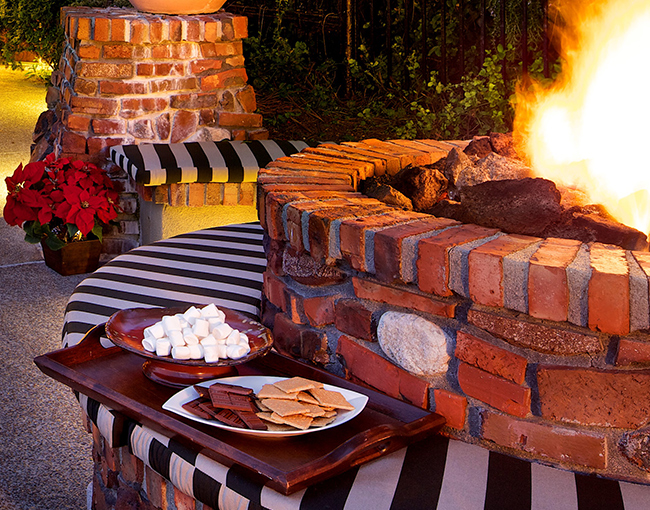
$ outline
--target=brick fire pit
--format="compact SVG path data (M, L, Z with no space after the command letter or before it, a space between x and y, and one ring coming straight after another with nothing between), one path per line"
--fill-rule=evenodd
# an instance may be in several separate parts
M650 466L647 423L650 413L650 361L648 285L650 255L603 244L521 236L418 213L397 210L357 192L359 181L374 174L395 173L409 164L430 164L445 156L454 147L464 148L465 142L367 140L359 143L327 144L275 161L259 174L258 203L260 218L268 237L268 269L265 275L265 322L273 328L278 348L422 407L434 410L447 418L446 434L524 458L531 458L570 469L648 483Z

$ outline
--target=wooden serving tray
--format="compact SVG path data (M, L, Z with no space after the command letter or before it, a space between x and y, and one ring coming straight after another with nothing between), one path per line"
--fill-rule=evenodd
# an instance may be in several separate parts
M179 390L156 383L144 375L142 369L144 358L117 347L103 348L98 340L105 332L103 324L92 329L80 344L37 357L34 361L42 372L60 382L189 447L202 453L227 466L238 464L257 482L263 483L281 493L289 494L361 464L401 448L436 432L446 422L442 416L355 384L324 371L273 352L237 367L239 375L301 376L355 391L366 395L370 398L364 410L353 420L331 429L289 438L257 438L228 431L193 421L162 409L163 403Z

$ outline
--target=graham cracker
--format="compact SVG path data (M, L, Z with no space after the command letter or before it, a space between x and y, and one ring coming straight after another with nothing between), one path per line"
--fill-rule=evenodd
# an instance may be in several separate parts
M310 393L318 400L320 405L339 409L350 410L354 410L354 406L345 399L342 394L334 391L326 390L322 388L310 389Z
M288 400L272 399L265 399L261 402L269 408L274 412L283 417L293 415L304 414L306 411L306 407L302 404L295 401Z
M257 394L258 399L264 399L271 398L275 399L296 400L298 398L296 393L291 394L287 393L274 385L270 384L265 384L260 390Z
M297 393L301 391L305 391L322 386L322 384L300 377L292 377L294 378L282 380L275 383L274 382L274 386L287 393Z

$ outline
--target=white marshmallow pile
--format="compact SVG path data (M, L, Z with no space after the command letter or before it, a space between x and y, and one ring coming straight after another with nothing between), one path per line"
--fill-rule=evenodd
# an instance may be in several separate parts
M213 363L223 359L239 359L247 355L250 351L249 339L246 334L234 329L225 322L225 314L212 303L200 309L193 306L181 314L163 316L162 320L151 326L144 329L144 336L142 343L144 349L159 356L171 356L175 359L185 360L189 359L196 360L204 359L208 363Z

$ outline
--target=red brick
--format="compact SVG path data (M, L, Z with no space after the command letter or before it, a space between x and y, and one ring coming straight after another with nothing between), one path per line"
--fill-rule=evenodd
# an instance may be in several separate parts
M547 239L533 255L530 260L528 283L528 291L529 313L533 317L557 321L566 321L568 316L569 294L566 271L567 267L574 259L581 245L579 241L560 239Z
M338 300L335 306L335 324L337 329L343 333L365 340L373 341L373 330L372 311L365 307L359 300L351 298L347 298Z
M151 47L151 57L158 60L163 59L170 59L172 51L171 49L171 45L167 44L162 44ZM152 38L153 36L153 24L152 26Z
M87 142L86 137L69 131L63 131L61 138L61 148L63 152L84 153L86 152L86 144Z
M174 206L183 206L187 205L187 199L188 191L187 184L183 183L169 183L169 190L170 201L169 205Z
M133 47L128 45L104 45L103 50L103 57L107 59L128 59L132 58L133 54Z
M136 74L139 76L152 76L154 72L154 64L152 63L138 63L136 66Z
M380 176L386 173L393 175L402 169L401 163L398 157L387 155L381 155L376 152L340 145L333 146L329 144L327 147L341 154L346 154L350 156L367 158L375 163L375 175Z
M255 205L255 200L257 187L256 183L240 183L240 190L239 205L244 205L251 206Z
M475 302L481 305L502 307L504 299L503 278L503 258L523 249L537 241L538 239L526 236L512 235L504 235L473 249L469 255L469 288L470 298Z
M249 113L254 112L257 108L256 98L254 90L252 86L248 86L243 89L239 91L235 94L236 99L240 104L244 112Z
M425 158L418 159L418 156L426 156L426 160L430 159L424 153L403 148L375 139L369 139L358 142L343 142L342 145L361 149L376 153L383 157L395 157L399 159L401 169L407 167L405 166L424 164Z
M418 255L417 264L418 286L422 291L443 296L451 296L453 293L449 287L450 270L449 255L450 250L457 246L494 235L499 231L469 224L455 228L451 228L429 238L421 240L418 244Z
M196 510L196 500L192 497L183 493L179 488L174 488L174 503L177 510Z
M260 219L262 224L266 229L271 239L286 240L285 236L284 227L282 220L282 210L286 204L305 197L298 193L282 193L276 192L274 193L262 194L262 198L260 202Z
M135 19L130 22L131 27L130 42L135 45L138 44L142 44L149 41L149 24L142 21L142 20Z
M429 158L427 163L421 163L427 165L436 163L439 160L448 156L448 151L444 150L438 150L414 140L388 140L389 143L398 145L404 147L410 148L427 153Z
M195 60L190 62L190 72L193 74L199 74L208 70L217 70L221 69L223 65L223 61L218 59L203 59L199 60Z
M607 467L607 445L605 436L601 433L562 427L544 423L517 419L510 416L487 412L483 416L483 438L505 447L519 450L543 459L550 459L558 462L591 467L597 469L603 469Z
M137 119L128 122L128 132L137 138L141 139L150 140L154 139L155 135L154 135L152 123L150 119Z
M478 399L495 408L512 415L523 417L529 415L531 399L531 389L527 388L488 373L465 363L459 363L458 381L463 392L469 396Z
M122 95L143 94L147 93L146 83L142 82L135 82L113 81L101 80L99 83L101 95Z
M101 52L101 48L94 44L84 44L79 47L78 51L78 55L81 59L90 60L96 60L100 58Z
M238 205L239 195L239 188L238 183L225 183L223 190L223 206L233 206Z
M196 42L200 40L201 28L201 23L199 19L188 19L187 22L187 27L186 40Z
M336 254L339 250L339 246L335 246L336 242L330 235L331 226L334 221L375 214L382 211L387 210L386 206L380 202L372 199L367 199L367 203L363 205L348 205L340 207L334 207L313 211L309 216L308 224L309 250L313 258L317 260L324 260L328 263L332 263L337 259Z
M281 310L286 311L287 308L285 295L286 287L285 283L280 279L275 276L268 271L264 272L264 294L271 303Z
M199 207L204 205L205 193L205 183L189 183L188 206Z
M171 44L171 58L177 60L186 60L196 56L195 51L196 45L189 43Z
M233 29L235 34L233 35L235 39L246 39L248 36L248 18L244 16L234 16L232 20Z
M292 173L302 176L312 176L326 178L344 178L344 182L350 183L357 188L357 172L353 169L340 167L307 160L297 160L297 158L288 157L284 157L271 162L266 166L265 170L272 173L279 172L285 172L288 176Z
M214 21L207 21L206 19L204 26L204 40L208 42L216 42L218 35L218 22Z
M126 143L134 143L130 140L123 138L95 137L91 137L87 139L88 153L97 157L108 157L108 148L112 146L125 144Z
M524 316L506 313L491 313L475 309L469 309L467 317L468 322L514 345L544 353L556 355L566 355L595 354L603 351L603 345L601 339L595 335L586 335L576 328L564 327L553 327L541 322L527 320Z
M645 340L630 338L621 338L619 342L616 361L616 364L625 366L629 365L646 366L650 365L650 342Z
M595 243L590 246L590 263L592 270L588 291L588 306L589 310L588 323L590 329L612 334L624 335L629 333L630 306L629 283L629 271L624 250L614 246Z
M273 329L274 341L274 345L280 353L305 359L322 364L329 362L329 355L327 349L327 335L323 332L314 328L297 324L292 321L283 313L278 313L275 317L275 321Z
M115 134L124 134L126 131L126 124L124 120L118 119L96 119L98 118L92 120L93 132L96 134L108 135Z
M85 132L89 131L91 118L89 116L85 116L72 114L67 116L66 123L68 128L75 131Z
M413 255L407 255L407 260L403 260L403 241L409 237L429 233L459 224L457 221L445 218L428 217L422 220L386 228L376 233L374 237L374 252L375 274L380 280L390 283L397 281L407 281L411 278L406 278L403 263L413 264Z
M342 206L350 204L344 199L335 199L333 200L324 200L296 201L288 206L286 212L287 234L288 240L296 250L301 251L305 250L303 243L302 218L303 213L329 208ZM275 223L280 223L280 218L272 220ZM281 209L278 209L274 214L281 214ZM301 195L303 199L307 197ZM271 217L267 215L267 220ZM282 232L284 233L284 226Z
M132 78L134 71L133 64L124 64L126 63L115 64L99 62L79 62L76 67L76 71L79 76L86 77L91 77L106 78L119 79Z
M200 84L201 89L205 91L224 88L244 86L247 82L248 78L245 68L238 68L218 72L218 73L201 77Z
M418 213L402 211L396 209L386 214L382 214L378 216L369 216L362 218L355 218L342 221L339 229L340 247L343 256L350 264L355 269L362 271L367 271L366 258L366 248L365 244L367 231L410 221L426 218L426 215Z
M78 19L77 36L76 34L77 39L82 40L91 40L91 19L86 17L79 17Z
M468 403L466 398L455 393L442 389L434 389L434 395L435 407L434 411L438 414L442 415L446 420L446 425L459 430L464 428L467 407Z
M121 474L125 481L132 483L142 483L144 476L144 463L138 458L130 453L129 454L128 448L121 448Z
M169 100L163 98L146 97L148 98L126 98L121 100L121 109L120 116L125 117L133 117L142 115L143 113L147 113L165 110L169 105Z
M361 163L372 166L365 176L369 177L375 175L379 176L386 173L386 161L375 157L371 157L352 152L343 152L335 149L339 146L331 144L322 144L315 148L311 147L305 148L301 154L319 157L326 157L339 160L342 164L349 160L355 163Z
M94 30L94 40L99 41L105 42L110 41L110 26L111 20L108 18L95 17Z
M128 20L123 18L113 18L111 24L111 40L118 42L129 42L130 38L130 28Z
M161 20L151 20L149 25L150 41L153 45L159 43L163 40L163 34L164 22Z
M322 172L310 172L306 171L298 172L288 170L271 168L265 168L260 170L257 180L259 184L278 183L282 183L287 184L294 183L298 184L303 183L314 184L318 184L326 186L340 184L352 185L350 179L338 177L334 174Z
M319 296L303 299L303 306L304 312L310 324L315 327L321 327L335 322L335 301L338 296L326 295L328 296Z
M262 117L260 114L242 113L220 112L218 118L219 126L226 127L245 127L247 128L262 127Z
M360 180L372 175L374 171L374 166L370 163L348 159L342 159L317 154L301 152L292 155L291 158L298 161L309 161L322 164L324 163L333 167L347 168L354 169L357 173Z
M74 96L71 99L71 107L74 113L84 113L92 115L114 115L117 113L119 104L115 99Z
M404 289L386 285L364 278L352 277L355 294L358 298L370 300L390 304L394 306L407 308L435 315L449 318L453 318L455 314L456 303L435 298L429 295L416 293Z
M539 366L537 376L542 417L547 419L592 426L598 426L635 429L646 424L650 413L650 371L601 370L590 368L557 367L552 366Z
M415 376L395 365L390 361L342 334L338 341L337 352L343 359L347 378L360 381L392 397L407 401L424 409L428 408L429 383Z
M200 47L201 54L204 58L225 57L237 54L241 54L243 50L242 41L235 42L221 42L209 44L202 44Z
M166 506L167 496L167 484L164 478L148 466L145 466L145 473L147 493L147 497L152 505L157 508L164 508L163 505Z
M457 334L457 339L455 355L458 359L492 374L509 380L520 385L524 383L527 364L526 358L491 344L465 332L459 331Z

